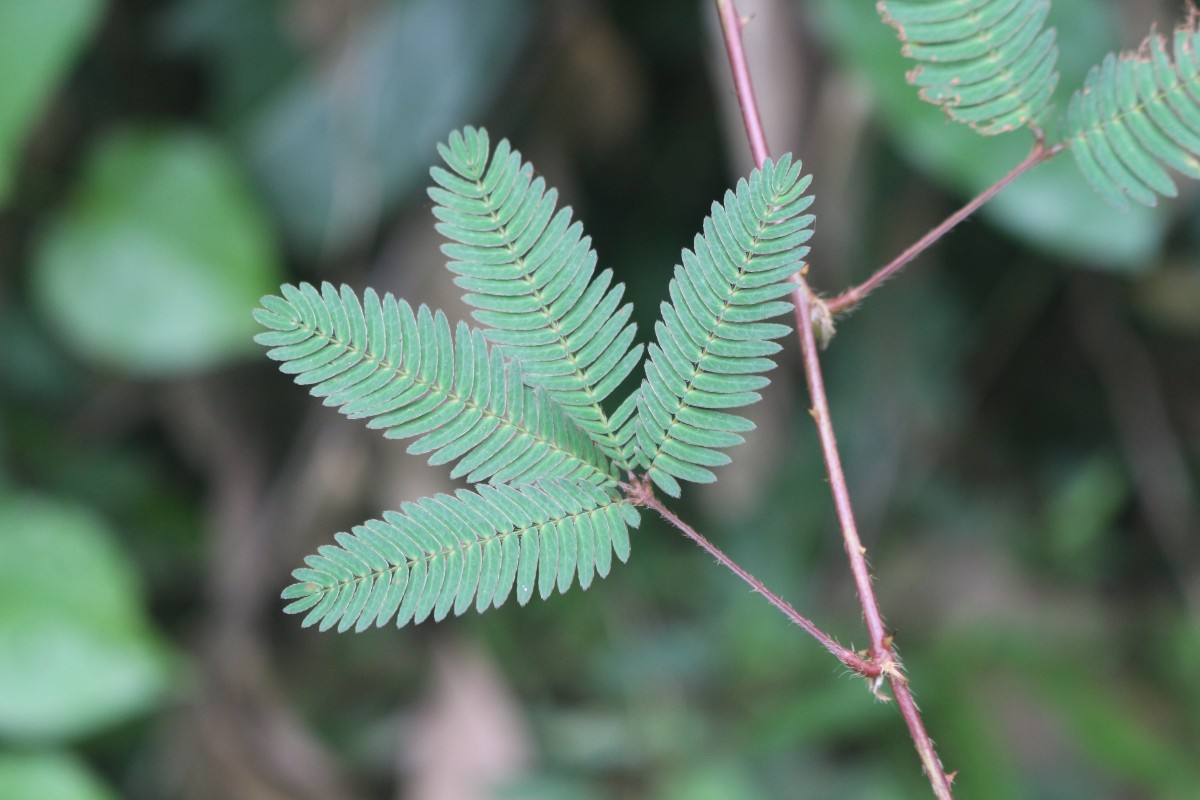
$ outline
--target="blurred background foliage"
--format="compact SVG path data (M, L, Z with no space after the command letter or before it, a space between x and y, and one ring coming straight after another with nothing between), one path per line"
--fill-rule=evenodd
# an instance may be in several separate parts
M899 716L681 538L647 516L629 563L587 592L412 629L323 636L281 616L278 594L303 556L359 520L450 485L444 474L308 398L253 350L250 309L282 280L328 280L387 290L466 316L443 269L423 188L436 143L457 125L482 124L511 139L577 210L602 258L628 284L645 337L672 268L715 197L750 167L709 4L695 0L57 0L0 5L0 798L121 798L653 798L922 798L928 794ZM1194 185L1163 208L1116 214L1094 197L1065 156L1026 176L846 320L825 358L833 408L880 594L934 736L964 798L1196 798L1200 783L1200 556L1197 472L1200 432L1200 205ZM774 150L794 150L815 175L814 283L831 293L860 280L1025 155L1027 133L982 140L915 99L894 39L865 0L742 0L750 52ZM760 427L715 486L688 491L685 517L844 642L866 643L827 493L793 346L755 414ZM1063 67L1059 107L1093 62L1183 13L1174 0L1054 0Z

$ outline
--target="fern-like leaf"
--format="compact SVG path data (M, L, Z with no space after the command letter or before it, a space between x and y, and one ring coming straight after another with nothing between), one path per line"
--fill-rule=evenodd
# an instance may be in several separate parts
M1074 94L1068 110L1068 144L1081 171L1096 190L1112 204L1123 209L1128 207L1127 197L1146 205L1155 206L1158 194L1175 197L1177 190L1164 164L1193 179L1200 179L1200 33L1197 29L1198 14L1193 7L1186 22L1175 29L1173 62L1163 36L1153 32L1137 51L1108 56L1089 72L1083 89Z
M1032 122L1047 103L1057 83L1055 30L1042 30L1050 6L1049 0L879 0L877 7L884 21L899 31L905 55L921 63L907 74L910 83L920 87L920 97L943 108L952 119L967 123L983 135L994 135L1018 128Z
M795 287L789 280L801 267L813 217L804 213L813 199L804 193L812 179L801 175L801 165L786 155L776 163L768 161L724 197L724 205L715 202L691 251L686 250L670 284L671 303L664 303L638 397L637 434L644 466L655 483L673 497L681 493L676 477L701 483L716 480L709 468L726 464L730 458L718 450L744 441L739 434L754 427L746 419L723 411L756 402L768 379L761 374L775 365L766 358L781 348L771 340L787 334L789 327L763 321L789 311L791 303L780 299Z
M473 605L479 612L502 605L515 589L517 601L524 606L536 590L544 600L555 590L566 592L576 577L585 590L596 575L607 576L613 553L624 562L630 553L627 527L638 527L638 512L628 501L615 499L592 484L557 479L521 486L479 486L476 491L460 490L453 496L443 494L402 505L402 509L335 536L337 545L324 545L293 574L297 582L283 591L287 613L307 613L302 625L360 631L395 620L397 626L464 613Z
M541 478L565 477L598 485L614 485L611 463L545 393L523 384L517 363L506 364L499 351L490 351L481 332L460 323L454 336L445 316L422 305L415 314L408 304L387 294L382 300L369 288L362 304L348 286L339 291L326 282L320 292L308 284L281 287L284 297L266 296L254 317L270 331L256 337L285 373L294 374L297 383L310 386L310 393L352 418L370 418L369 427L382 429L387 438L420 437L408 447L410 453L430 453L430 464L459 460L451 476L467 476L467 481L528 482Z
M596 255L568 207L555 211L557 195L503 139L490 154L487 132L469 127L450 136L449 143L438 148L449 169L434 168L431 173L438 186L429 190L439 222L437 229L453 242L442 247L459 286L468 291L464 299L477 310L472 315L487 328L484 335L522 363L524 381L544 388L619 467L629 470L632 453L618 435L622 422L621 414L608 415L601 404L641 360L642 345L633 345L635 326L629 322L631 305L621 305L623 285L610 286L613 274L607 269L595 276Z

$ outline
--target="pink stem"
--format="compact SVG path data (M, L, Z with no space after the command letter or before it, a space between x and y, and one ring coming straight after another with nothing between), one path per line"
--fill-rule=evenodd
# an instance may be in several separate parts
M716 0L724 37L724 42L730 60L732 75L755 166L760 169L770 154L761 120L745 53L741 34L744 23L740 17L732 0Z
M817 426L826 468L847 554L870 638L872 659L886 675L934 793L939 800L952 800L951 779L946 773L927 732L907 681L892 651L892 642L886 631L879 606L873 590L872 579L866 560L866 550L859 537L830 414L819 361L820 350L812 323L811 294L806 284L795 291L797 324L800 336L807 381L813 404L811 412Z
M840 294L825 303L829 314L838 314L851 309L905 266L1016 179L1033 167L1056 155L1063 150L1064 145L1060 144L1047 148L1040 131L1035 131L1037 138L1034 146L1028 156L1008 173L937 226L862 283Z
M814 637L823 646L849 668L866 677L877 678L882 670L878 664L841 645L816 625L780 597L771 591L758 579L738 564L659 501L654 495L647 478L626 487L627 494L634 503L656 510L669 523L711 555L722 565L738 576L756 592L762 596L799 627Z
M872 660L886 676L936 797L940 800L952 800L951 779L946 773L923 723L920 713L901 669L892 652L892 639L887 635L866 562L866 551L859 538L829 410L819 359L819 349L812 321L812 296L802 273L794 277L798 285L794 293L797 323L806 375L823 454L843 538L871 643ZM760 166L769 157L742 44L742 21L732 0L717 0L717 7L748 136L756 164Z

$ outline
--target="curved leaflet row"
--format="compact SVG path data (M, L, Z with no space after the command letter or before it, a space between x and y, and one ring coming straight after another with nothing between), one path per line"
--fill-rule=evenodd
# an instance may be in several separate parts
M481 332L460 323L453 337L445 315L422 305L416 312L405 302L367 290L362 304L346 285L339 291L326 282L320 292L308 284L281 287L284 297L266 296L254 317L270 330L255 337L285 373L294 374L297 383L310 386L310 393L352 418L366 418L388 438L420 437L407 448L414 453L429 453L432 465L458 461L451 476L466 476L470 482L527 482L542 478L565 477L598 485L614 485L610 462L545 393L523 384L517 364L506 364L498 351L490 352Z
M906 76L911 84L920 87L920 97L943 108L951 118L968 124L984 135L994 135L1019 128L1033 121L1049 100L1057 83L1055 31L1042 29L1050 6L1049 0L880 0L876 5L884 21L896 29L903 43L903 54L921 63Z
M638 393L636 432L641 461L656 484L673 497L681 493L677 478L701 483L716 480L710 469L730 461L720 450L744 441L740 435L754 427L747 420L726 411L761 399L756 390L770 382L761 374L775 365L767 358L781 348L772 340L788 333L789 327L764 321L792 309L784 298L795 286L788 280L801 269L813 217L804 213L813 199L804 193L812 178L801 176L801 166L786 155L776 163L768 161L724 197L724 205L715 202L691 251L686 250L670 284L671 302L662 304L662 320L656 324L656 343L650 346L645 378Z
M1083 88L1072 97L1068 112L1068 145L1085 177L1100 194L1118 208L1128 208L1127 197L1146 205L1155 206L1158 195L1175 196L1178 192L1164 165L1194 180L1200 177L1200 34L1197 30L1197 15L1194 9L1186 22L1175 30L1173 62L1163 36L1153 32L1137 51L1107 56L1101 64L1090 71Z
M400 512L392 512L334 537L338 545L324 545L293 574L297 582L283 591L287 613L306 613L303 625L361 631L374 625L418 623L431 616L437 622L452 612L460 616L473 605L479 613L502 604L514 593L522 606L537 592L544 599L555 591L566 592L576 578L585 590L596 575L606 577L614 554L623 562L629 555L628 527L638 527L638 512L628 502L616 500L597 487L565 480L551 480L522 486L479 486L476 491L459 490L454 496L443 494L402 505Z
M428 191L436 204L437 230L452 241L443 247L457 284L468 291L463 300L476 308L472 316L489 328L484 335L522 363L524 381L545 389L616 464L625 469L630 468L631 446L617 434L635 408L627 402L610 417L601 404L641 361L642 345L634 345L635 324L630 323L631 305L621 305L623 285L610 286L613 274L607 269L595 276L596 255L568 207L555 211L557 195L503 139L490 154L487 132L467 127L438 148L449 169L434 168L430 173L438 185Z

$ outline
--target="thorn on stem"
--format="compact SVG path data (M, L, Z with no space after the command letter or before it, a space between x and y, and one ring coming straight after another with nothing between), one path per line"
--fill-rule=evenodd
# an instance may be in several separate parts
M881 664L881 677L885 676L890 678L894 678L900 682L907 685L908 681L907 677L903 674L902 669L898 663L889 657L888 659Z

